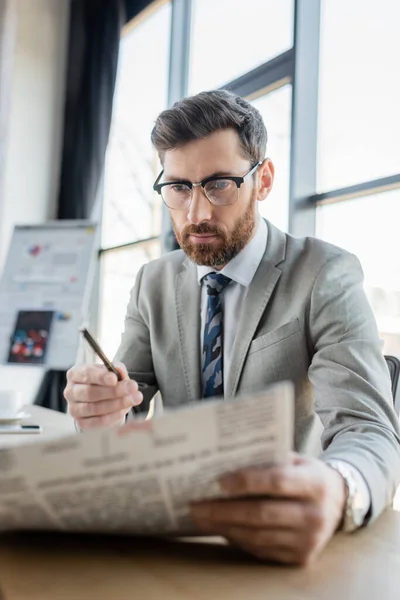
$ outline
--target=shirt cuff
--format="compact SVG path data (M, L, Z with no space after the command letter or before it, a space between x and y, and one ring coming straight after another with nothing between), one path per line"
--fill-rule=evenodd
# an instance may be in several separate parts
M341 459L334 459L335 463L339 463L350 472L356 483L361 505L360 507L364 519L363 524L364 526L366 523L368 514L370 510L371 506L371 495L367 484L364 478L358 469L348 462ZM326 460L327 464L329 464L329 460Z

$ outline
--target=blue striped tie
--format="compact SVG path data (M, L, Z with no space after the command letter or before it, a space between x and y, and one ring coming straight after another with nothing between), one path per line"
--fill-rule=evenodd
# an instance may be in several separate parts
M229 283L231 279L221 274L215 273L210 273L203 278L207 291L208 296L207 315L204 331L202 364L203 386L203 397L206 398L223 395L223 333L222 308L220 294Z

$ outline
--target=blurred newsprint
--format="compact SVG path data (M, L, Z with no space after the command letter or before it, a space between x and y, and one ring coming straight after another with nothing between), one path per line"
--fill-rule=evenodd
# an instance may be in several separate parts
M189 514L189 505L193 500L224 497L217 481L219 476L250 466L264 466L282 463L287 460L293 444L293 385L287 381L272 386L263 393L230 401L210 401L194 404L178 410L165 410L162 415L147 422L143 429L123 434L122 429L116 428L66 436L54 440L9 448L0 446L0 531L30 529L131 534L187 534L197 533Z

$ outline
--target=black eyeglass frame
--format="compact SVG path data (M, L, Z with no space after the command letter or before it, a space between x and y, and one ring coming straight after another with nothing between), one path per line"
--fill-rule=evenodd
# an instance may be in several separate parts
M179 180L160 183L159 182L165 170L161 171L153 185L153 190L162 196L162 188L167 186L180 184L181 185L186 185L190 190L192 195L193 187L201 186L208 200L211 204L215 205L210 199L204 189L206 184L211 181L228 180L235 182L239 191L241 186L249 176L253 174L263 161L259 161L243 176L211 176L206 178L200 182L192 182L185 180ZM191 200L190 203L182 209L174 208L167 206L172 210L184 210L190 206ZM239 198L239 194L236 201L229 205L235 204ZM220 205L223 206L230 206L228 205ZM163 199L163 200L166 205L164 198Z

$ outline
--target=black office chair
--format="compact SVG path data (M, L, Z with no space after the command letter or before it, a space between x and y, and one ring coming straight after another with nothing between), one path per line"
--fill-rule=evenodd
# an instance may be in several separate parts
M400 373L400 360L396 357L387 355L385 358L389 369L392 385L392 391L394 406L396 412L400 417L400 389L398 385L399 381Z

